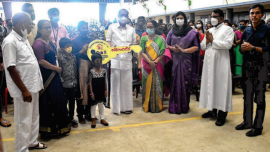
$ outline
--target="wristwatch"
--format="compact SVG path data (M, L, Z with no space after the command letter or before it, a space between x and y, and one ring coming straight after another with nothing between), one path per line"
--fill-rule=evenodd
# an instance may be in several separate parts
M250 52L250 54L254 54L256 50L256 49L255 45Z

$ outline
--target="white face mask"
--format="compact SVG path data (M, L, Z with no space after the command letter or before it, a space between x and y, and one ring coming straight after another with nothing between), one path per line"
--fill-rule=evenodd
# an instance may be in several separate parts
M201 24L197 24L197 28L201 28L202 27Z
M119 22L123 24L127 23L127 18L123 16L124 17L119 18Z
M195 26L191 26L191 28L195 29Z
M22 33L24 39L27 39L28 32L24 25L23 24L24 30L21 29L21 33Z
M183 26L184 24L184 19L176 19L176 24L179 26Z
M218 19L214 18L211 18L211 23L214 27L215 26L218 24Z

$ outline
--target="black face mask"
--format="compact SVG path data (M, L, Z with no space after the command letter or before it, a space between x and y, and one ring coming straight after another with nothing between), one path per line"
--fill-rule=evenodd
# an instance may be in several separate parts
M83 36L87 36L89 32L87 31L80 31L80 35Z

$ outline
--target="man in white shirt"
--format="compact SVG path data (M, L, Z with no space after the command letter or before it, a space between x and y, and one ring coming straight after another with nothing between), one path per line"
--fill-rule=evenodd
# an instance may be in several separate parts
M201 43L201 47L205 52L204 62L202 75L200 97L200 108L207 108L209 111L201 116L204 118L214 117L217 116L217 110L219 110L218 114L218 118L215 124L218 126L223 126L225 123L227 115L227 112L232 110L232 84L229 49L232 47L234 38L234 32L232 28L223 24L224 17L223 10L217 9L212 12L211 23L214 27L206 31L206 35Z
M43 82L38 63L31 46L27 40L27 36L30 32L32 27L32 22L30 16L26 13L22 12L14 15L12 19L13 25L13 29L9 35L4 39L2 46L3 54L3 58L6 76L7 86L9 90L10 95L13 97L15 110L14 109L15 132L15 152L28 152L28 149L44 149L48 147L46 145L37 141L38 136L39 132L39 92L43 87Z
M121 112L127 114L133 113L132 112L133 108L132 91L132 53L125 53L123 54L119 54L116 58L112 59L111 60L111 99L113 107L113 113L118 115ZM134 28L126 24L128 20L128 11L122 8L119 12L118 17L119 23L112 24L109 28L107 34L106 41L112 46L129 46L135 44L136 44L136 34Z

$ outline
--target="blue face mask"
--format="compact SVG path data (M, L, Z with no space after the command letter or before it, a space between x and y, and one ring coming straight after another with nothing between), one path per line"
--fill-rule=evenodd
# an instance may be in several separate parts
M146 31L148 34L149 35L153 35L155 33L154 29L146 29Z
M245 29L245 26L243 25L239 25L239 29Z
M56 17L52 17L52 22L57 23L59 22L59 17L57 15Z

